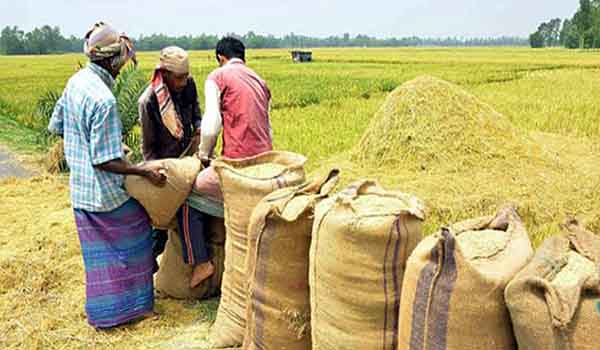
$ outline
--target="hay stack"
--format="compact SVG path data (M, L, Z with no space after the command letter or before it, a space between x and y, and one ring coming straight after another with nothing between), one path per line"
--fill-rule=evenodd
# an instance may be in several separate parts
M400 165L421 170L450 166L454 168L474 167L491 160L510 160L533 151L539 152L525 134L518 132L512 125L509 120L459 87L448 82L427 76L423 76L408 82L396 89L389 95L372 122L352 156L353 160L376 166L385 165Z
M456 222L465 217L486 216L490 210L499 209L506 203L516 203L523 219L530 228L534 244L538 244L548 236L559 232L558 225L566 215L578 214L593 227L600 227L597 204L600 199L600 170L592 165L600 161L594 143L550 134L532 133L515 128L508 119L458 86L432 77L420 77L399 87L391 93L375 116L359 143L348 152L320 163L317 174L322 174L332 167L339 168L350 178L371 177L387 187L396 187L416 195L427 203L430 211L423 231L432 232L449 222ZM342 181L342 186L349 183Z

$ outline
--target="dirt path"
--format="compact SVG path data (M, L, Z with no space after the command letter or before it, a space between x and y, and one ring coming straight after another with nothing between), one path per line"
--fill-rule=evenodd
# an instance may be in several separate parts
M32 176L32 172L21 165L17 159L11 155L7 150L0 148L0 179L9 177L26 178Z

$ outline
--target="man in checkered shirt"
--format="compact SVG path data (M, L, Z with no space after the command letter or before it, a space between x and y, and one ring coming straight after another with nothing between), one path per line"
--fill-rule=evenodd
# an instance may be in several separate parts
M131 164L125 160L122 145L122 125L117 108L117 102L111 90L115 80L120 71L131 58L135 63L135 52L128 38L114 30L110 25L99 22L87 33L85 39L85 52L91 62L71 78L56 106L49 125L49 130L64 137L65 154L70 170L70 183L71 199L83 257L86 275L86 310L89 324L97 328L109 328L141 318L154 316L153 273L154 261L152 253L151 227L148 215L140 204L128 195L123 186L124 175L140 175L157 185L165 184L166 179L159 171Z

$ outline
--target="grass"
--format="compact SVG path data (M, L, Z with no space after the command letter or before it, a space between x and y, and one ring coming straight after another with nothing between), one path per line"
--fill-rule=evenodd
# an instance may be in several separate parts
M482 214L491 214L506 202L516 202L535 243L558 231L557 224L569 216L578 216L594 230L600 232L600 213L597 209L600 186L600 104L595 93L600 71L600 57L596 52L554 49L543 50L484 48L470 49L415 48L407 49L314 49L314 64L292 64L287 50L258 50L249 52L248 63L267 80L274 96L272 118L276 148L301 153L309 157L308 169L313 174L339 166L344 184L363 177L378 179L386 188L414 193L425 200L430 210L425 230L430 234L442 225ZM185 302L160 299L156 302L163 316L159 322L141 324L106 333L93 331L85 324L82 259L69 202L67 178L44 175L28 180L7 179L0 182L0 286L0 349L189 349L203 340L216 311L216 302ZM61 89L85 58L80 54L35 57L0 57L0 143L20 153L39 154L46 148L37 137L40 126L35 116L35 101L48 90ZM452 82L452 90L463 89L469 98L459 93L461 104L473 106L487 116L485 125L448 107L458 97L443 99L447 90L415 90L424 96L420 104L401 97L403 107L417 109L417 119L409 119L410 113L397 113L385 118L379 111L390 92L400 85L425 74ZM202 96L202 80L216 65L211 52L192 52L192 71ZM149 77L159 53L141 53L141 72Z

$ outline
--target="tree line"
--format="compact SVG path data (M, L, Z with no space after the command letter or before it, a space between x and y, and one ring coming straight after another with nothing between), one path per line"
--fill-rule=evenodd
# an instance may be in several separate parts
M527 39L516 37L464 38L449 37L445 38L425 38L415 37L381 39L365 35L352 36L346 33L341 36L331 36L324 38L318 38L291 33L282 37L278 37L271 35L260 35L251 31L243 35L232 33L228 34L240 38L248 48L298 48L309 47L313 48L322 47L402 47L425 46L446 46L450 47L469 46L523 46L528 45ZM8 26L3 29L0 35L0 54L10 55L31 54L47 54L77 52L81 52L83 45L83 39L74 36L64 37L58 27L45 26L26 32L15 26ZM170 45L176 45L188 50L206 50L214 48L219 39L216 35L204 34L196 35L170 36L162 34L155 34L151 35L143 35L138 38L133 38L137 49L141 51L155 51Z
M600 48L600 0L580 0L579 6L573 17L562 20L558 18L540 24L535 32L530 35L529 39L531 47L535 48L552 47L556 47L560 46L573 49L577 48L581 49L594 48Z

